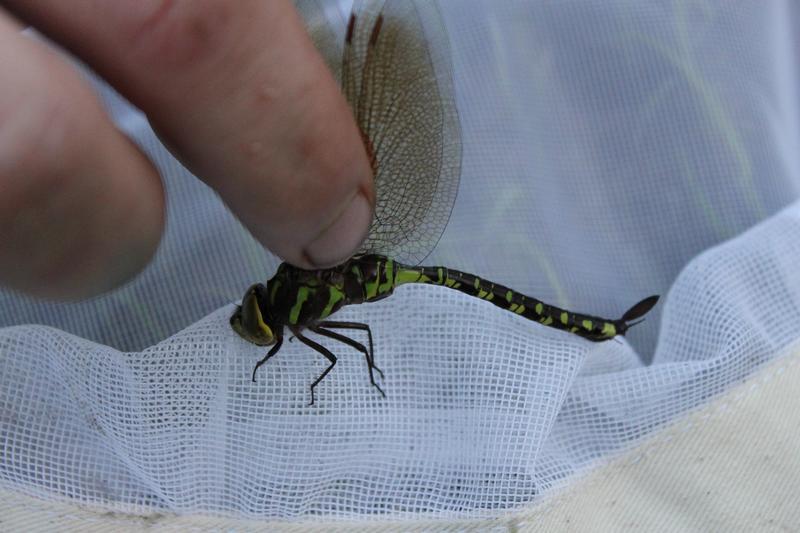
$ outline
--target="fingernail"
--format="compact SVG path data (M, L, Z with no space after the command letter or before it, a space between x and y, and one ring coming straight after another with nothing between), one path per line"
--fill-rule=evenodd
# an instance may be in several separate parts
M319 235L305 250L305 255L315 268L325 268L337 265L349 258L356 251L363 241L369 228L372 216L372 208L370 203L360 190L353 198L338 218Z

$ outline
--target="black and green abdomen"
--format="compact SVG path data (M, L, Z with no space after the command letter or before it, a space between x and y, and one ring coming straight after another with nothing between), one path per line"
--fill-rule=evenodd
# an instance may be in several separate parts
M576 313L556 307L503 286L483 279L471 274L442 267L413 267L403 266L398 276L398 285L405 283L423 283L444 286L484 300L504 309L546 326L568 331L593 341L601 341L610 339L619 334L623 334L628 326L623 320L610 320L594 316Z

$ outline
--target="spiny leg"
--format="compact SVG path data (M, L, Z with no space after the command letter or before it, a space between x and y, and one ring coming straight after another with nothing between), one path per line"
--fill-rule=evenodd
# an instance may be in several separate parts
M321 354L329 360L331 364L312 384L310 387L311 395L311 401L309 406L314 404L315 400L314 393L314 389L326 376L334 367L337 361L336 356L326 348L312 340L306 337L300 332L299 328L292 328L291 330L295 337L303 343Z
M344 343L360 351L365 355L368 365L369 375L371 383L382 395L385 399L386 395L379 385L376 384L372 370L373 368L368 350L360 343L352 339L333 331L328 330L323 328L318 325L308 327L310 330L321 335Z
M252 375L252 381L256 382L255 378L257 370L279 351L283 341L283 336L281 332L276 335L276 344L269 351L265 357L258 361L254 368Z
M355 322L325 321L317 322L317 325L325 328L346 329L356 329L366 331L368 336L369 351L368 358L369 368L377 371L380 375L382 379L386 379L381 369L376 366L374 362L374 356L373 339L371 330L368 324Z

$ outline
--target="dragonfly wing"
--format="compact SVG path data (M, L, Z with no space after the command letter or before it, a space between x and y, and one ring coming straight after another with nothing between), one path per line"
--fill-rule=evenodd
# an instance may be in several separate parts
M355 114L374 168L376 195L375 217L361 252L388 255L406 263L418 264L433 250L447 225L456 197L460 177L461 157L460 128L455 103L449 42L441 17L435 5L427 0L378 0L357 2L348 26L342 63L342 88Z

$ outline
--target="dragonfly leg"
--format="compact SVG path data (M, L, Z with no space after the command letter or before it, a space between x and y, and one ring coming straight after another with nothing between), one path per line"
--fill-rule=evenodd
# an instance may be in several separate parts
M385 379L383 371L374 364L374 356L373 339L371 330L368 324L355 322L323 321L317 323L317 325L325 328L346 329L356 329L366 331L368 336L369 351L368 360L371 376L372 378L372 369L376 370L380 375L382 379Z
M310 386L311 400L309 406L314 404L315 400L314 393L314 389L327 375L334 367L337 361L337 359L335 355L323 346L304 336L299 329L292 329L292 333L294 333L295 337L303 343L321 354L329 360L331 364Z
M344 343L358 350L364 354L368 363L369 375L371 383L381 394L385 399L386 395L379 385L375 382L373 373L372 371L373 367L368 350L360 343L350 338L336 332L325 329L318 325L308 327L310 330L321 335Z
M252 381L256 383L256 378L255 378L257 370L279 351L283 341L282 333L278 333L276 336L276 343L262 359L256 363L252 375Z

